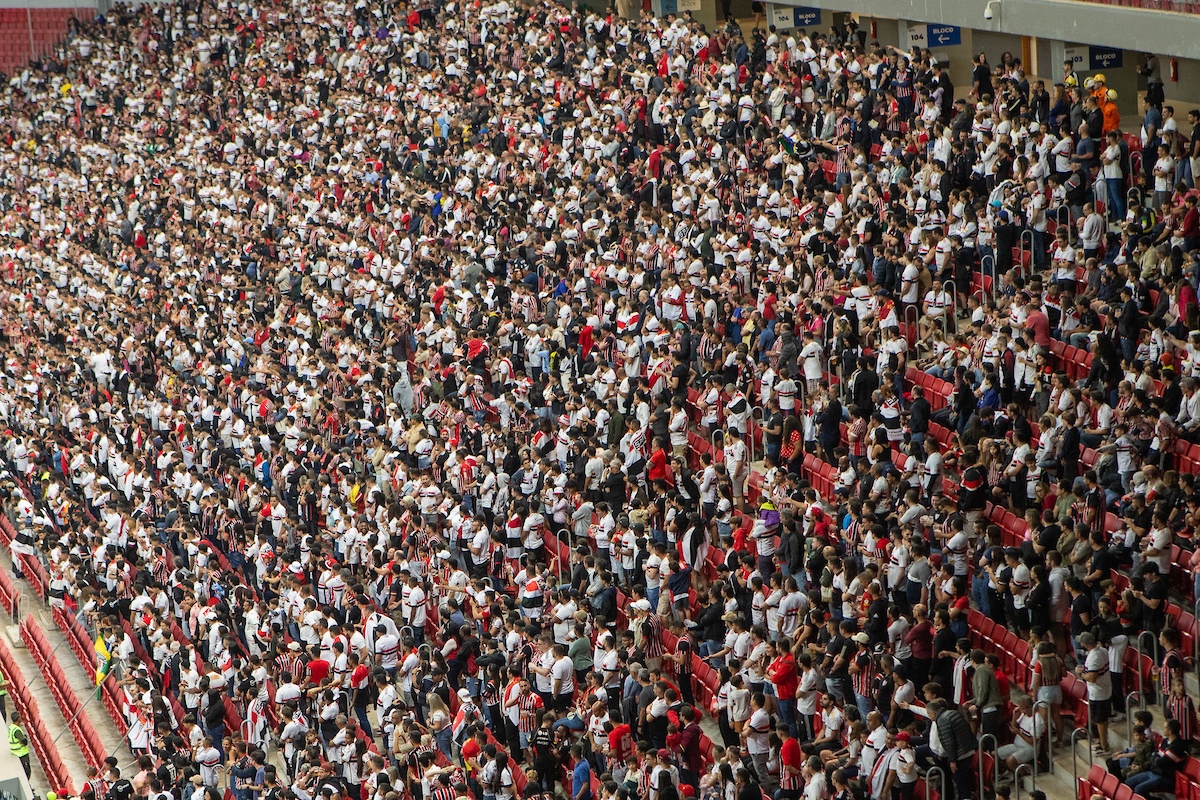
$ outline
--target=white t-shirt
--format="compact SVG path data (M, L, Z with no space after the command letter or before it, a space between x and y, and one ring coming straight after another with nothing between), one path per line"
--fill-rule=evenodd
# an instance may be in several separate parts
M560 681L559 696L569 696L574 694L575 685L574 678L574 668L573 663L570 657L565 656L553 663L551 679Z
M1085 670L1089 673L1096 673L1097 679L1093 681L1087 681L1088 700L1111 700L1112 688L1111 675L1109 671L1109 652L1104 646L1098 646L1088 652L1085 662Z
M751 755L762 754L769 752L769 735L771 728L771 719L765 708L759 708L752 712L749 720L747 732L747 750Z
M911 262L905 266L902 275L902 281L909 286L901 298L903 303L910 304L914 304L918 301L919 291L919 270L915 263Z

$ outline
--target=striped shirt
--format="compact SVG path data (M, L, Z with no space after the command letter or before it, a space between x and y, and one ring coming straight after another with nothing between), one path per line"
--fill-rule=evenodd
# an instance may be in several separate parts
M518 698L518 706L520 713L518 728L520 732L531 733L537 728L537 712L544 704L540 696L533 691L529 691Z

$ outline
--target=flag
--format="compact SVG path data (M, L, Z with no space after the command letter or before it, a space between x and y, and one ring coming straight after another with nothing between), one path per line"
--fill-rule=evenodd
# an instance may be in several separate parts
M97 635L94 647L95 652L99 656L100 662L97 668L96 673L97 699L101 696L101 687L105 680L111 668L111 654L102 635Z

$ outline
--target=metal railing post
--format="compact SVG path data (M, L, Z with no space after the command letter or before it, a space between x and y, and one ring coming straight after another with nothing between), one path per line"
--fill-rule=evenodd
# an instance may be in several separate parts
M1125 697L1125 702L1124 706L1125 710L1127 726L1127 735L1126 739L1127 743L1132 743L1133 721L1133 715L1130 711L1130 702L1132 698L1139 696L1139 692L1130 692Z
M939 778L938 792L940 797L946 797L946 776L944 770L938 766L932 766L926 771L925 780L925 796L926 800L930 800L931 794L931 778L935 772Z
M762 448L765 457L766 449L766 445L764 424L766 419L764 406L751 406L748 421L747 442L749 464L755 463L755 456L754 431L756 427L763 437L763 443Z
M1019 764L1013 772L1014 780L1013 778L1014 800L1020 800L1022 784L1021 779L1022 769L1030 768L1032 779L1032 791L1036 791L1036 757L1032 768L1030 764Z
M1142 656L1141 643L1141 636L1139 635L1136 639L1133 646L1137 657L1136 672L1138 684L1137 693L1144 699L1144 679L1141 668L1141 660ZM1090 722L1090 714L1089 719ZM1090 732L1090 724L1089 729Z
M991 298L994 303L996 296L996 284L998 280L996 273L996 260L994 255L990 254L986 254L980 259L981 281L981 290L986 301L987 295L986 277L989 275L988 265L990 261L991 266L990 275L993 280Z
M1032 229L1025 229L1020 232L1018 242L1019 266L1021 270L1022 277L1027 277L1025 272L1024 261L1024 253L1029 252L1031 260L1030 263L1032 271L1034 248L1034 237ZM1025 247L1026 236L1028 236L1029 246Z
M946 292L948 287L952 300L952 311L950 318L953 322L954 332L958 333L957 314L958 310L957 301L957 287L954 281L948 280L943 283L943 292Z
M845 391L842 366L840 358L836 355L830 355L827 359L826 367L832 366L834 368L826 370L830 376L836 375L837 379L837 389L839 402L844 402L845 395Z
M1160 651L1160 646L1157 636L1151 631L1142 630L1138 633L1137 640L1139 657L1137 667L1139 679L1139 691L1141 694L1141 709L1144 710L1147 706L1147 699L1142 687L1143 676L1141 659L1142 653L1141 646L1143 637L1149 636L1152 644L1153 662L1159 664L1163 655Z
M1088 759L1089 771L1094 762L1094 740L1092 730L1093 726L1092 719L1093 718L1092 711L1091 700L1089 697L1088 702L1088 723L1086 727L1086 732L1088 743Z
M920 338L919 327L919 312L916 305L906 305L903 314L903 322L905 326L905 339L909 338L908 328L911 324L912 331L911 335ZM911 311L912 323L909 322L910 312Z
M1078 787L1078 768L1077 743L1081 734L1087 737L1089 745L1089 770L1090 768L1091 738L1091 725L1090 718L1086 731L1077 728L1073 730L1070 739L1072 755L1073 777L1073 786Z
M1052 735L1053 726L1049 718L1051 704L1047 701L1035 701L1033 705L1034 719L1034 725L1035 753L1039 750L1038 744L1039 738L1037 735L1036 724L1039 713L1039 708L1046 709L1045 726L1044 724L1046 750L1049 764L1047 772L1052 775L1054 769L1053 758ZM1037 758L1035 755L1035 784L1036 782L1036 770Z
M984 792L985 788L985 777L986 771L984 767L983 758L984 754L989 752L994 754L998 748L998 740L996 736L992 734L985 734L980 737L977 752L977 758L979 774L978 778L979 786L979 796L981 799L985 796ZM999 763L997 757L993 754L993 785L998 778ZM989 738L991 741L991 749L987 750L984 745Z
M1064 205L1055 210L1055 216L1056 224L1060 226L1066 225L1068 232L1068 238L1069 244L1074 244L1077 238L1077 233L1071 225L1071 217L1070 208ZM1063 220L1064 214L1066 219L1065 224Z

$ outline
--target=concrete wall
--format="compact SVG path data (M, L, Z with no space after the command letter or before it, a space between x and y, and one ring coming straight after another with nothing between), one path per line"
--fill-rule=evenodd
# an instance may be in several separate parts
M78 0L74 2L70 0L0 0L0 8L72 8L81 10L86 9L94 9L98 7L97 0Z
M1056 2L1052 0L1002 0L993 7L993 20L983 19L988 0L958 0L952 3L945 0L856 0L852 5L845 0L804 0L790 5L810 5L833 10L845 10L849 4L858 15L956 25L976 31L1003 33L1070 42L1083 41L1094 45L1121 48L1128 51L1151 50L1168 55L1200 59L1200 15L1179 14L1080 2Z

